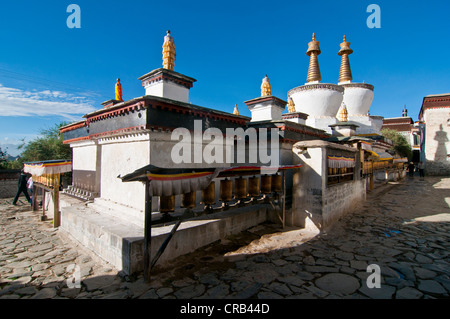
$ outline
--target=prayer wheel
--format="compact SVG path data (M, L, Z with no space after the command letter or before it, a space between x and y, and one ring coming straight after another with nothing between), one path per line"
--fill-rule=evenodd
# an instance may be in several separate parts
M160 212L165 214L167 213L174 212L175 210L175 196L173 195L171 196L161 196L160 199Z
M281 193L282 191L282 176L278 174L273 176L272 177L272 191L277 193Z
M249 195L252 197L256 197L260 195L260 180L258 177L254 176L249 178Z
M263 175L261 178L261 192L264 194L270 194L272 191L272 176L268 175Z
M235 180L235 195L236 199L241 200L247 198L247 180L241 177Z
M211 182L207 188L202 191L203 203L206 205L214 205L215 203L215 182Z
M233 184L232 180L226 179L220 181L220 200L226 203L232 200L233 190Z
M184 194L183 193L182 200L182 205L180 205L184 208L188 208L191 209L195 207L196 205L196 191Z

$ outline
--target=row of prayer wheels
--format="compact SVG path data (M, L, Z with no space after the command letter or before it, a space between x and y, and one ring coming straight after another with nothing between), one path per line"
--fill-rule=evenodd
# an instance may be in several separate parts
M344 168L328 168L328 174L331 175L343 174L346 173L351 172L350 169L351 168L342 167Z
M247 190L247 179L242 177L235 179L235 190L234 199L241 201L250 197L254 199L262 194L267 195L273 193L282 193L282 176L277 174L278 175L264 175L260 178L255 176L248 178L248 193ZM233 200L233 180L229 179L220 180L220 185L219 200L225 204ZM202 201L205 205L205 208L216 204L215 193L215 188L216 182L212 181L207 188L202 191ZM170 213L175 211L175 196L160 196L160 213ZM193 209L196 205L196 192L190 192L192 193L182 194L182 200L181 207L188 209Z

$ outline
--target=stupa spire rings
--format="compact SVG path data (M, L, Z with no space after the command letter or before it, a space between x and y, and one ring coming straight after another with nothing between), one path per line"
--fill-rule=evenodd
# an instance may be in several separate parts
M314 34L313 32L312 41L308 43L308 49L306 53L310 57L309 70L308 68L307 82L320 82L321 80L321 75L318 60L318 56L321 52L320 48L319 46L320 42L316 40L315 32Z
M339 56L341 56L341 63L339 77L339 83L344 82L351 82L352 80L352 75L350 66L349 57L348 56L353 53L353 51L350 47L351 43L346 41L346 36L344 35L343 41L340 45L341 49L338 53Z
M261 88L261 96L270 96L272 95L271 90L271 86L270 81L267 75L266 74L262 81Z
M164 37L163 52L163 68L173 71L174 71L174 67L176 56L176 52L175 47L174 40L171 34L170 30L168 30L166 36Z

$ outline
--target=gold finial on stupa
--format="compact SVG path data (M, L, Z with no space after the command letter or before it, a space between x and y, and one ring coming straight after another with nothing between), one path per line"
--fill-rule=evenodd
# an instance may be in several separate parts
M291 113L295 113L296 111L294 102L292 98L290 96L288 99L288 103L287 108L288 106L288 112Z
M348 112L346 106L344 102L342 102L342 103L339 110L337 115L337 119L341 122L348 122Z
M264 76L261 87L261 96L270 96L272 95L271 90L271 86L270 81L267 75Z
M348 56L354 52L351 48L350 50L350 45L351 43L346 41L346 36L344 35L343 41L340 45L341 49L338 53L338 55L342 57L341 59L341 63L339 77L339 82L353 81L352 80L352 75Z
M236 103L234 109L233 114L235 115L239 115L239 111Z
M321 52L319 45L321 43L318 41L316 41L316 38L315 33L313 33L312 40L308 45L308 49L306 53L310 57L310 61L307 78L307 82L313 82L317 81L320 82L321 80L321 75L318 60L318 56Z
M119 101L123 101L123 96L122 87L120 81L120 80L118 77L115 87L115 100Z
M170 35L170 31L167 31L167 35L164 37L163 52L163 68L174 71L174 67L176 55L175 46L173 37Z

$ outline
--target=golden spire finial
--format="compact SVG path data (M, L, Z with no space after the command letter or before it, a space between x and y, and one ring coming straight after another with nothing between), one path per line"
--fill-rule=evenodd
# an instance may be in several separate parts
M272 95L271 90L271 86L270 81L267 75L264 76L261 87L261 96L270 96Z
M337 117L340 122L348 122L348 112L346 106L344 102L343 101L338 112Z
M354 52L351 48L350 50L350 45L351 43L346 41L346 36L344 35L343 41L340 45L341 49L338 53L338 55L342 56L341 60L341 64L339 76L339 82L352 81L352 75L348 56Z
M235 115L239 115L239 111L236 103L234 109L233 114Z
M173 71L174 69L175 60L176 56L175 46L173 37L170 34L170 29L169 31L168 29L167 34L164 38L163 51L163 68L168 69Z
M295 105L292 98L290 96L288 99L288 103L287 108L288 106L288 112L290 113L294 113L296 112Z
M310 61L307 78L307 82L316 82L316 81L320 82L321 80L321 75L317 56L321 53L320 47L319 46L320 42L316 40L316 36L314 32L313 34L312 41L308 43L308 49L306 54L310 57Z
M115 87L115 100L119 101L123 101L123 100L122 93L123 95L122 89L121 82L120 84L120 80L118 77Z

